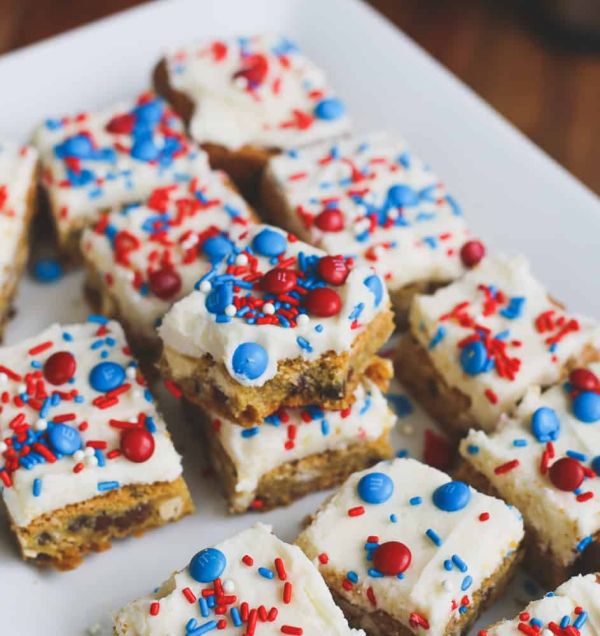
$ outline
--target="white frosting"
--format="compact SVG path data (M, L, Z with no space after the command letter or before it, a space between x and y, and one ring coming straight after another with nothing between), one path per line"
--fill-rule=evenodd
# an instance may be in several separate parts
M213 430L227 454L235 466L238 480L236 486L236 502L246 506L251 503L261 477L270 471L286 463L300 460L311 455L323 453L330 450L342 450L353 444L376 440L393 427L396 419L391 411L381 390L369 380L359 384L354 394L355 401L351 407L343 411L324 411L318 407L294 408L283 408L260 425L248 429L215 415L213 421Z
M550 636L554 633L562 633L550 631L549 624L554 623L553 627L560 626L564 617L568 617L568 624L579 631L570 632L582 636L597 636L600 632L600 579L598 574L590 574L586 576L576 576L565 582L552 594L547 595L542 599L531 602L520 615L511 620L504 620L484 630L487 636L513 636L521 631L518 625L523 624L528 625L532 619L540 627L540 636ZM585 620L581 617L582 611L586 613Z
M469 600L487 578L493 575L507 556L517 548L523 536L523 524L516 510L510 508L502 501L470 489L470 500L462 510L448 512L437 508L432 499L435 489L449 481L449 477L440 471L411 459L397 459L392 462L383 462L369 470L353 474L332 498L324 504L309 527L299 536L298 543L319 568L327 581L334 584L337 593L367 611L382 610L416 633L422 633L421 628L411 624L411 614L417 614L429 623L428 635L439 636L445 633L448 622L458 619L462 599L466 596ZM401 580L393 576L373 576L368 572L374 565L367 557L365 546L370 537L377 537L378 544L396 540L409 548L412 559ZM393 481L393 491L388 500L377 504L365 503L356 490L362 476L374 472L383 473ZM448 571L443 565L456 554L468 568L463 571L454 563ZM439 548L426 534L431 528L442 542ZM364 513L353 517L348 511L364 506ZM481 513L489 513L487 521L480 520ZM415 497L421 498L419 503L409 503ZM471 584L466 586L465 579L472 576Z
M348 131L351 123L342 109L334 118L326 119L315 116L315 107L324 100L336 99L323 72L309 60L289 41L281 36L268 34L247 38L232 38L227 40L190 44L169 53L165 58L170 86L184 94L195 104L190 126L191 135L200 143L211 142L235 149L246 145L267 148L287 148L330 138Z
M557 385L541 393L540 388L531 388L519 406L514 418L505 420L498 431L490 435L472 430L460 446L461 454L476 470L484 475L503 498L519 508L529 525L536 530L542 549L548 549L566 567L578 556L577 546L583 539L600 531L600 478L594 477L585 480L580 488L581 492L592 492L593 497L585 501L578 501L576 494L557 489L552 483L547 472L542 474L540 467L547 443L538 441L532 431L531 417L538 408L545 407L553 409L560 422L560 434L553 442L555 457L549 464L567 455L567 451L579 453L586 458L582 463L588 466L600 452L600 423L585 424L573 416L569 394L563 385ZM506 473L496 474L495 468L517 459L520 465ZM600 376L600 363L590 366Z
M596 321L578 316L569 315L551 301L546 290L532 274L527 261L522 257L490 256L459 280L429 296L421 295L416 297L410 311L411 332L428 351L432 363L448 384L469 397L471 401L470 411L479 425L486 430L494 428L501 413L510 410L531 386L552 384L558 380L568 359L581 353L586 345L600 342L600 331ZM459 345L465 338L478 336L480 326L489 329L494 340L499 333L505 342L507 357L521 361L513 379L501 376L499 370L501 361L496 360L495 368L475 375L469 375L463 371L460 360L462 350ZM503 301L491 305L487 311L486 295L480 286L491 286L503 294ZM551 346L552 338L557 336L570 320L578 326L577 330L568 332L555 347ZM542 331L536 322L544 312L554 312ZM511 313L510 299L524 299L519 311ZM462 303L469 303L459 313L462 318L446 317ZM503 315L507 311L515 317Z
M334 288L341 300L341 308L338 314L331 317L321 318L305 314L305 318L291 328L276 324L248 324L242 315L234 315L230 322L217 322L214 314L207 309L206 302L211 291L195 291L174 305L166 315L159 329L159 334L165 345L187 356L200 357L208 353L215 361L222 362L231 376L242 385L261 386L276 375L278 361L299 358L310 361L316 360L323 354L329 351L340 353L350 351L353 343L378 313L389 308L389 298L381 280L382 294L379 301L365 282L374 273L368 267L359 266L350 270L345 283ZM238 346L247 342L256 343L266 351L268 358L264 372L254 379L234 373L232 358ZM299 241L287 240L287 250L272 263L267 257L256 254L258 273L265 273L284 259L294 259L289 268L299 267L298 262L299 255L322 257L324 252ZM283 237L289 236L281 230L268 226L257 225L251 227L246 235L239 242L238 250L244 250L253 244L253 238L265 230L272 231ZM221 275L229 265L224 262L214 267L216 275ZM252 289L252 296L264 300L264 294L257 289ZM247 291L241 290L236 296L245 298ZM309 344L310 349L301 345L302 338ZM213 276L210 280L214 282L217 278ZM356 319L357 306L360 310ZM246 276L245 272L237 277Z
M213 620L226 622L226 627L214 632L227 636L241 636L246 633L247 624L243 623L236 627L230 612L232 608L240 609L242 602L248 603L249 612L263 605L268 613L275 607L277 615L274 621L259 620L255 633L264 636L281 636L284 626L302 628L298 633L307 636L319 634L330 636L364 636L364 631L350 629L341 611L334 603L330 593L318 572L298 547L283 542L273 535L269 526L257 524L214 546L226 558L226 565L220 577L225 593L237 599L227 605L225 614L216 614L210 608L207 616L202 617L197 602L189 602L183 592L187 587L195 597L200 597L202 590L214 590L214 583L198 583L190 575L187 567L173 574L156 593L132 602L115 615L115 631L118 636L157 636L185 634L188 621L195 619L199 628ZM274 564L280 558L287 575L284 582ZM285 583L291 584L291 599L289 603L283 601ZM273 574L273 578L266 578L258 572L258 568L266 568ZM253 563L249 566L241 560L245 556L252 557ZM151 615L152 603L158 603L158 614Z
M9 475L13 484L3 489L2 495L10 515L16 525L25 527L38 516L102 494L107 483L116 482L116 486L171 481L182 475L181 461L166 431L165 425L152 402L152 398L130 355L119 323L109 321L103 329L101 324L90 322L62 327L54 324L39 335L12 346L0 349L0 388L10 396L10 401L1 404L0 418L0 472L6 473L10 449L15 431L9 426L16 416L24 415L23 425L28 435L39 437L38 442L48 448L47 433L42 429L60 415L69 414L65 424L80 429L83 422L87 422L87 428L79 432L83 448L90 442L105 442L105 448L92 457L84 453L84 457L64 455L53 463L38 463L29 470L21 466ZM76 391L80 401L64 398L41 417L38 406L44 402L42 398L33 409L31 396L26 407L15 404L15 396L21 395L28 385L35 380L30 374L36 373L49 357L57 351L71 352L77 364L73 382L55 386L38 377L48 395ZM122 456L111 459L107 455L120 447L121 430L110 425L110 420L135 421L141 413L152 419L157 429L153 434L155 449L151 457L143 463L135 463ZM102 409L93 402L104 394L91 387L89 379L90 372L99 362L115 362L127 371L126 381L131 387L119 396L117 405ZM39 353L29 354L32 348L48 342L52 345ZM20 379L12 379L6 369L20 375ZM81 472L73 472L77 464L82 464ZM39 495L33 492L39 483Z
M86 259L103 279L118 305L119 315L138 334L148 339L157 338L156 326L173 302L190 293L196 282L210 267L210 263L202 248L205 237L224 233L234 236L244 231L251 219L251 211L243 199L229 187L222 173L208 172L187 184L173 185L154 191L144 203L113 210L93 228L85 230L82 242L82 250ZM149 285L149 274L164 267L165 262L178 273L181 281L180 292L167 300L159 298ZM132 244L125 250L119 250L118 236L135 237Z
M10 281L19 243L25 230L25 216L28 208L27 199L34 178L37 161L37 153L33 148L3 141L0 145L0 290Z
M36 130L33 140L41 155L43 167L43 182L48 192L60 237L95 219L99 211L143 199L155 188L179 180L186 181L196 174L204 174L207 169L206 154L184 137L183 124L161 100L155 102L162 105L162 119L143 130L152 132L150 154L131 152L138 142L147 147L148 141L141 142L143 135L136 132L111 132L106 128L113 119L135 116L138 103L149 96L142 96L135 102L122 102L102 111L48 120ZM96 151L95 156L72 160L59 157L63 143L79 135L89 135ZM175 157L168 149L174 142L180 145ZM154 151L161 153L158 160L150 159Z
M437 177L421 160L411 154L405 141L384 133L358 136L333 143L323 143L273 157L269 163L267 177L276 187L287 203L285 224L302 238L330 253L351 256L373 267L386 281L391 291L418 281L450 281L463 272L459 251L469 234L460 210ZM340 210L343 220L343 230L325 231L319 228L318 216L328 208ZM396 205L388 193L394 187L404 193L404 206Z

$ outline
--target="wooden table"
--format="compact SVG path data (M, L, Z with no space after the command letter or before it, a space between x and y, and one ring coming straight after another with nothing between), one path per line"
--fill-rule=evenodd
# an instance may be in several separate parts
M519 14L512 0L389 0L370 0L373 5L470 86L516 126L595 191L600 192L600 56L588 53L568 52L536 35ZM81 0L0 0L0 53L22 46L128 7L140 4L140 0Z

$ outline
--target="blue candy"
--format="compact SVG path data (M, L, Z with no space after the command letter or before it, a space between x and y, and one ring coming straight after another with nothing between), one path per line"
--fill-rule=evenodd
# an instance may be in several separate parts
M387 195L388 202L395 207L409 207L419 205L419 195L414 189L409 186L401 184L397 184L389 188Z
M464 509L468 504L471 498L471 494L469 486L463 482L459 481L451 481L435 489L433 496L433 502L438 509L448 512L454 512Z
M543 443L554 441L558 438L560 431L560 421L556 413L552 408L546 407L539 407L533 414L531 418L531 430L537 441Z
M148 162L157 160L160 155L160 151L150 136L145 136L145 135L135 140L130 153L132 157L142 161Z
M266 350L259 344L252 342L248 342L238 345L234 352L232 359L232 366L235 374L246 378L252 380L261 376L267 368L268 362L268 355Z
M591 465L592 468L599 477L600 475L600 455L594 458Z
M55 154L60 158L71 158L86 159L91 158L94 154L94 147L92 142L88 136L80 134L68 138L55 147Z
M106 361L95 365L90 372L89 379L90 384L94 390L101 392L108 392L121 386L126 376L124 368L119 364L114 362Z
M220 285L215 286L206 297L205 305L208 311L214 314L223 314L226 308L233 303L233 287L232 283L225 283Z
M37 281L43 283L51 283L60 279L63 274L63 269L61 264L57 260L50 258L40 258L34 264L32 270L32 274Z
M217 235L206 239L203 244L202 249L204 253L209 259L212 264L214 264L220 261L231 253L233 246L232 242L224 235Z
M600 395L591 391L583 391L574 398L572 406L574 415L581 421L585 423L593 423L600 420Z
M378 275L373 274L367 277L364 281L364 285L374 294L375 306L378 307L382 300L384 292L384 288L381 279Z
M60 423L52 425L48 430L48 438L53 450L57 453L70 456L74 454L76 451L81 449L82 443L81 436L78 430L66 424Z
M362 477L358 483L357 490L361 499L367 503L374 504L379 504L383 503L389 499L393 493L394 487L392 479L384 473L376 472L372 472Z
M287 239L284 235L277 231L269 229L262 229L254 238L252 244L253 248L258 254L269 257L275 257L285 252L287 248Z
M163 104L161 100L157 99L139 105L133 110L136 117L137 123L142 123L148 125L154 125L160 121L163 111Z
M480 341L475 341L467 344L463 347L460 356L460 363L463 370L470 375L477 375L485 371L487 367L488 359L487 352L484 344Z
M219 578L225 569L227 562L225 555L219 550L215 548L208 548L199 552L193 556L188 567L188 571L190 575L195 581L203 583L209 583Z
M319 119L331 121L341 118L345 112L344 104L338 98L327 98L329 99L324 99L318 102L314 109L314 115Z

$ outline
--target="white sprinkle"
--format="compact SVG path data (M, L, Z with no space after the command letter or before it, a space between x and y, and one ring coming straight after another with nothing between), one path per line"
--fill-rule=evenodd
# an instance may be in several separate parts
M98 460L96 456L92 455L93 456L86 457L86 464L91 467L94 467L98 465Z
M86 447L84 451L86 457L89 457L87 458L94 456L95 452L94 448L90 447Z
M265 314L269 315L273 315L275 312L275 308L273 304L269 302L268 302L263 305L262 310Z
M5 383L8 381L8 376L4 372L0 372L0 383L4 384Z
M1 443L0 441L0 453L4 453L8 448L7 444L6 443L2 441Z
M231 304L225 308L225 314L230 317L236 316L237 310L235 306L236 305Z
M132 366L128 366L126 370L126 374L129 379L135 379L137 371L137 369L136 368Z
M38 431L43 431L47 429L47 420L41 418L36 421L36 422L34 426L35 430Z
M239 266L244 266L248 264L248 257L245 253L241 253L239 254L238 254L235 260L235 264Z
M83 450L78 450L73 453L73 458L76 462L80 462L81 461L85 458L85 454Z
M230 579L226 579L223 583L223 588L226 593L230 594L234 592L235 590L235 585L234 581Z
M20 393L25 393L27 388L25 384L20 384L17 389L17 391L20 395Z
M308 324L309 320L310 320L307 314L299 314L296 319L296 323L299 325L304 325Z
M210 281L206 280L205 280L201 283L199 288L201 292L208 293L212 288Z

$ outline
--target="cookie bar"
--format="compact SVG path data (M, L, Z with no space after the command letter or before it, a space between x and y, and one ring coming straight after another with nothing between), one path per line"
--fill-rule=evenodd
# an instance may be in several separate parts
M91 296L96 311L118 319L125 328L134 349L150 356L158 351L160 342L156 330L157 325L172 303L192 291L196 282L230 244L229 235L241 234L254 219L254 214L241 197L232 189L223 173L209 171L184 183L176 183L155 189L143 203L132 204L103 215L94 227L84 230L82 250L87 272L86 288Z
M260 633L269 636L285 634L291 635L364 636L364 632L351 629L340 610L335 604L321 576L298 547L285 543L274 536L268 526L258 524L195 554L185 568L175 573L154 593L131 603L116 613L114 623L115 636L161 636L165 634L184 634L192 636L215 632L227 636L240 636Z
M271 155L282 150L332 138L349 131L350 125L343 103L335 96L322 70L300 52L296 45L285 37L265 34L254 36L189 44L169 53L159 62L154 74L154 85L157 92L165 96L188 124L190 135L207 150L213 167L227 171L246 194L254 194L264 165Z
M438 422L454 437L461 437L471 428L494 430L501 413L511 411L532 385L548 386L567 374L569 368L598 357L599 327L595 321L567 313L562 305L552 299L542 285L533 275L526 260L521 257L488 256L478 265L452 284L430 295L416 295L410 310L410 337L403 339L399 345L396 369L398 377Z
M511 636L521 633L533 636L559 635L563 634L573 636L597 636L600 632L600 574L592 574L585 576L576 576L562 584L556 591L546 594L544 598L532 602L514 619L501 621L478 632L478 636Z
M391 371L389 362L379 359L367 371L367 376L355 390L351 407L337 411L325 410L317 405L292 409L284 408L269 416L262 423L251 428L242 427L223 418L205 412L203 420L209 462L227 498L230 511L240 513L249 509L266 511L278 506L287 505L296 499L311 492L332 487L344 481L351 473L393 456L389 436L396 419L388 406L382 390L386 390Z
M192 511L193 506L182 476L181 460L153 403L152 396L132 357L119 324L100 317L91 317L87 323L65 326L53 325L39 335L12 346L0 349L0 383L2 387L2 404L0 408L0 482L3 487L2 496L12 528L25 559L64 570L76 567L87 553L109 548L112 539L139 533L175 520Z
M520 545L523 535L523 524L518 512L500 500L479 493L461 481L453 481L444 473L412 459L397 459L391 462L382 462L372 469L354 474L343 485L317 512L309 526L301 534L296 542L317 566L352 625L363 627L370 636L392 636L426 632L432 636L463 634L485 605L500 593L510 578L520 558Z
M0 239L2 247L0 251L0 339L11 314L13 298L20 278L27 261L29 242L28 230L35 211L37 164L37 153L33 148L6 142L0 142Z
M253 225L198 282L196 291L174 305L164 318L159 330L163 345L161 367L164 375L179 386L186 398L239 424L253 426L281 407L318 404L325 408L343 408L349 405L353 392L374 355L391 334L393 324L388 295L381 278L364 266L353 266L344 259L325 255L322 251L298 241L295 236L269 226Z
M513 417L505 419L498 431L492 434L472 430L459 447L465 463L459 474L482 490L496 494L517 507L523 513L528 534L526 561L532 574L551 588L577 573L600 570L600 392L600 364L572 370L568 382L556 385L543 392L538 388L529 389Z
M405 327L410 300L415 293L431 291L453 280L465 271L465 263L472 267L483 255L483 244L471 239L461 209L429 167L411 153L406 143L393 135L381 133L356 136L335 142L322 143L271 157L263 176L261 186L261 206L270 221L295 233L302 239L332 254L342 254L373 267L386 281L399 326Z
M34 136L34 144L39 150L42 162L42 181L56 229L58 244L66 258L78 261L80 233L85 226L96 220L99 211L144 199L157 187L207 171L207 159L205 154L185 137L183 123L161 99L146 92L131 103L121 103L105 110L48 120L38 128Z

